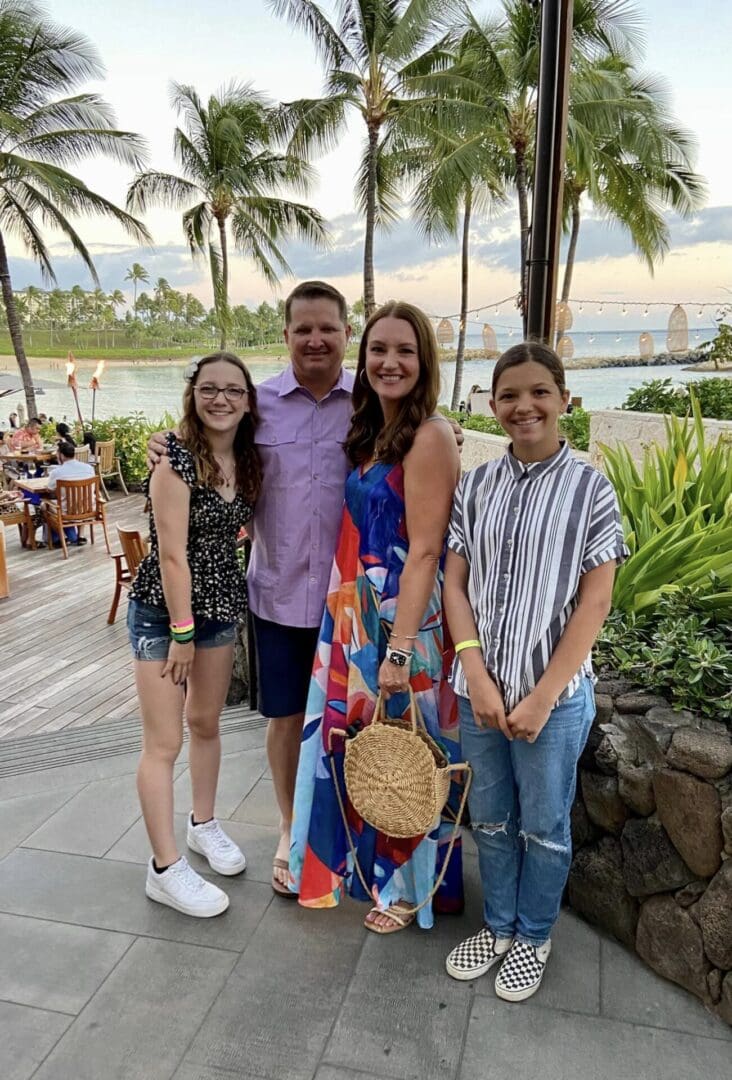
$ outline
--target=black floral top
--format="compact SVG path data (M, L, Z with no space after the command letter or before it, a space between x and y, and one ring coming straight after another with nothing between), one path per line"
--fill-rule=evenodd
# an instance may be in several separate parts
M197 480L194 455L169 432L167 439L169 460L172 468L191 488L187 551L192 587L192 612L197 616L223 622L236 622L246 610L246 581L236 556L236 541L241 528L252 517L253 507L238 493L231 503L224 500L215 488L201 486ZM160 569L158 540L152 510L150 516L150 552L140 565L129 595L142 603L166 609Z

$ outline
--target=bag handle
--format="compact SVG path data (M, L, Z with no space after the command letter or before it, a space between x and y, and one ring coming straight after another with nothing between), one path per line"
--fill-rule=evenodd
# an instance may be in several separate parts
M409 695L410 719L412 733L416 734L419 725L426 731L426 727L415 697L411 684L409 684L407 690ZM386 700L380 690L377 697L372 718L372 722L388 723L398 718L391 718L386 715Z
M452 832L441 871L427 897L415 907L408 909L399 908L401 914L413 916L431 901L444 880L458 835L462 820L473 775L472 767L466 762L448 766L448 772L463 772L467 774L463 792L455 819ZM365 893L370 896L371 892L361 868L352 838L342 795L340 790L332 745L333 736L347 738L352 737L347 730L331 728L328 737L328 755L339 808L355 869ZM410 696L414 705L413 716L418 712L413 693L410 686Z

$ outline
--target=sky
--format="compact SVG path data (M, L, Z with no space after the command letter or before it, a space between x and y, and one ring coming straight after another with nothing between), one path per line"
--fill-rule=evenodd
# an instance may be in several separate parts
M572 290L573 296L599 302L584 307L584 326L614 328L626 325L635 312L639 326L641 308L606 306L621 301L664 305L650 308L650 325L662 325L673 302L684 302L695 308L690 321L709 326L715 308L698 308L704 301L716 305L729 299L732 286L732 99L729 76L729 43L732 39L732 4L727 0L639 0L645 35L644 69L665 77L675 116L698 140L696 167L708 180L708 203L688 222L669 216L672 249L651 277L620 229L611 227L585 208ZM107 70L105 80L85 87L102 93L116 111L119 127L141 133L149 143L151 168L175 172L171 143L176 117L169 103L169 81L192 84L204 97L231 80L248 82L278 101L320 94L323 74L310 39L273 15L264 0L207 0L206 6L187 0L52 0L53 19L84 32L96 46ZM297 279L317 277L330 279L352 303L361 295L362 221L354 207L353 184L362 142L362 121L356 117L336 150L316 163L319 177L309 199L329 221L333 245L324 255L295 243L286 250L295 278L285 278L274 293L244 257L234 256L231 271L231 302L253 305L285 295ZM145 265L152 281L164 276L174 288L192 292L210 307L211 291L205 264L193 261L183 241L179 212L151 210L144 219L154 238L154 249L136 247L113 223L86 219L79 228L93 255L104 288L130 290L122 278L133 260ZM419 236L406 214L392 232L376 235L375 254L378 299L401 298L415 302L434 315L451 315L459 308L459 266L457 242L430 247ZM504 299L517 293L518 239L517 214L514 204L494 219L475 221L471 236L471 307L492 305L492 319L518 326L518 315ZM95 159L77 169L89 186L122 205L132 173L111 163ZM92 286L88 274L60 237L53 240L52 251L60 287ZM42 282L17 241L9 241L14 288ZM470 5L479 16L498 11L498 0L481 0Z

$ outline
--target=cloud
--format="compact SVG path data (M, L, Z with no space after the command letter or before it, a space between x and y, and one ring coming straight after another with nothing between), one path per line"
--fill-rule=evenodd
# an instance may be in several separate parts
M148 272L151 283L143 288L149 289L157 278L164 276L172 287L185 291L200 282L208 270L202 261L194 262L188 249L183 245L163 245L152 250L123 244L89 245L102 288L106 291L117 289L129 290L130 286L124 280L127 270L133 262L140 262ZM68 245L58 244L54 246L52 261L60 289L68 289L77 283L90 290L94 286L88 270L79 257L68 253ZM13 287L19 291L29 285L43 286L39 268L30 258L10 257L10 265Z

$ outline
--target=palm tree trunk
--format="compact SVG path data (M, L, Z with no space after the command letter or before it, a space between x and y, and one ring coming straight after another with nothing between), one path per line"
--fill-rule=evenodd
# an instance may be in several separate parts
M226 227L226 222L224 218L218 219L220 248L222 262L221 271L221 286L222 294L221 298L222 308L220 315L220 351L226 350L228 325L228 257Z
M568 301L570 293L580 225L580 217L579 194L571 193L572 204L571 228L562 287L561 298L562 303ZM562 335L557 329L556 338L557 345Z
M376 213L377 157L379 124L371 122L368 128L368 169L366 222L364 248L364 267L363 271L364 291L364 308L367 321L376 309L373 257L373 248Z
M466 323L468 304L469 270L469 235L472 206L472 190L468 188L465 195L461 261L461 299L459 329L453 390L451 408L455 412L459 407L461 398L466 332Z
M516 177L516 184L518 196L520 225L520 280L521 306L524 338L526 337L527 327L527 270L529 234L528 192L527 185L526 164L524 150L517 147L515 151Z
M21 329L19 321L11 282L9 264L3 236L0 230L0 284L5 307L8 327L16 358L23 383L29 419L37 416L37 409L31 372L28 363L24 348Z

